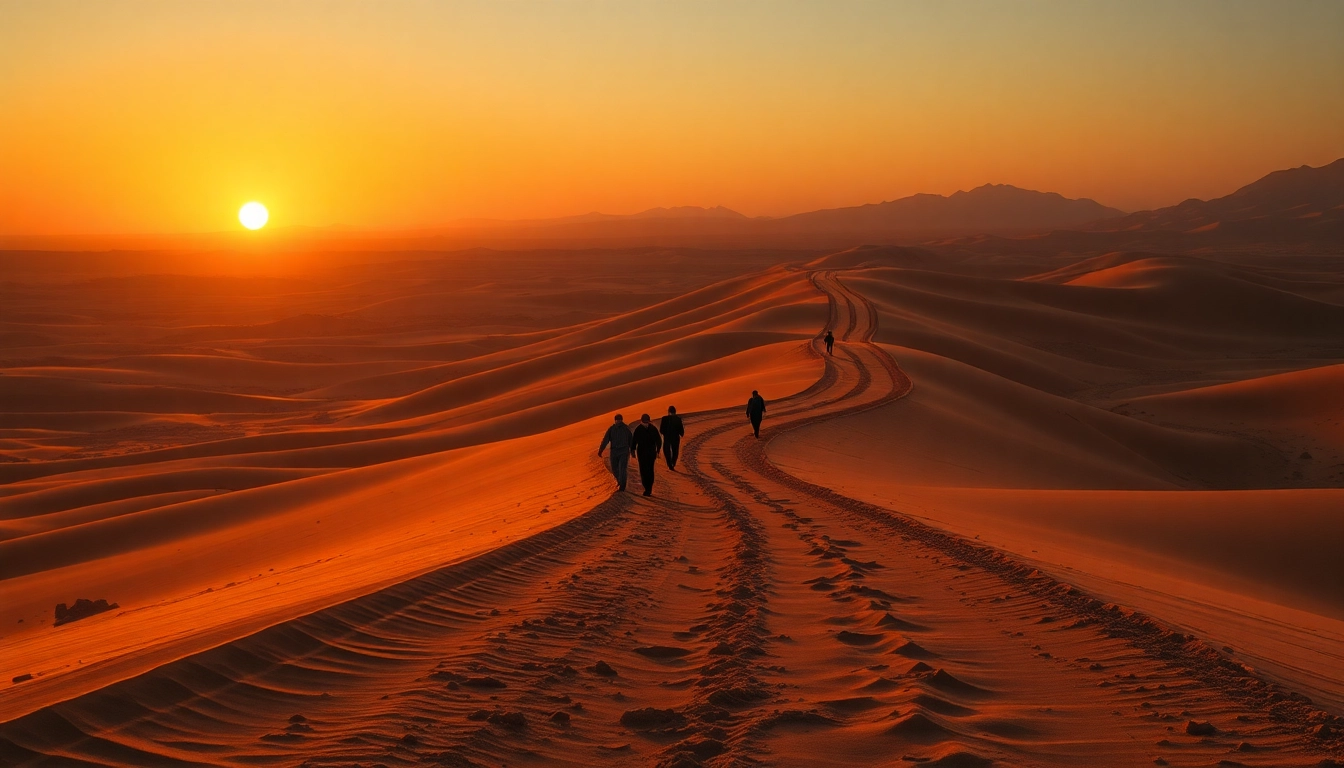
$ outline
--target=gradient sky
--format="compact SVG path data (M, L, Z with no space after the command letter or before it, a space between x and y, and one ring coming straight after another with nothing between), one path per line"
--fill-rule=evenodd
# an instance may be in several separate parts
M725 205L750 215L774 215L1001 183L1088 197L1129 211L1224 194L1274 169L1328 163L1344 154L1344 2L817 2L206 2L0 2L0 234L155 233L237 229L237 207L253 198L270 206L273 225L340 225L380 229L430 227L464 217L525 218L600 211L625 214L660 205Z

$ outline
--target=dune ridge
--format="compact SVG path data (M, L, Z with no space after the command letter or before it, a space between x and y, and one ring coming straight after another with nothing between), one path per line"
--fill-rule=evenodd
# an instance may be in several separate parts
M928 264L889 266L882 258L853 261L848 281L874 300L884 320L877 337L917 383L914 393L891 406L791 433L772 443L772 460L809 482L1013 552L1043 571L1062 572L1100 598L1139 608L1228 647L1267 676L1337 710L1344 702L1335 644L1344 636L1344 589L1333 553L1344 544L1344 524L1337 516L1344 470L1335 387L1341 357L1339 275L1269 254L1253 263L1230 263L1197 257L1115 253L1033 275L990 278L929 270Z
M841 329L842 347L811 388L774 402L764 441L751 437L736 406L690 415L685 472L664 478L660 497L608 496L561 526L478 558L310 615L0 726L0 750L14 762L93 755L110 762L212 762L220 764L395 760L466 764L523 758L570 766L605 761L692 765L755 757L783 761L802 754L820 766L900 757L940 765L1093 764L1098 750L1125 762L1214 762L1233 752L1250 764L1315 765L1340 749L1321 710L1263 681L1207 644L1121 606L1108 605L997 550L793 478L767 461L779 440L898 404L919 390L875 339L881 310L831 274L820 274L832 324Z
M311 324L217 326L206 338L228 346L182 354L174 332L133 331L152 352L138 352L129 338L114 349L90 351L81 343L53 348L45 365L6 367L0 385L7 393L10 451L0 503L0 576L4 594L6 674L41 674L22 707L42 704L32 691L62 676L88 680L53 684L51 696L62 696L275 622L409 577L445 561L483 551L577 513L577 503L595 493L589 455L613 400L632 405L681 392L685 408L717 407L745 396L732 382L748 374L756 385L807 388L819 362L798 351L797 339L813 333L825 310L803 275L777 270L696 289L668 301L656 290L643 294L647 308L556 330L545 326L461 356L468 347L426 346L426 333L369 335L367 326L329 325L334 335L308 336ZM64 627L61 648L42 639L53 606L91 588L117 594L127 618L112 649L94 622ZM375 362L293 362L273 345L294 337L324 358L334 349L384 349ZM470 515L438 531L430 522L455 515L440 508L450 487ZM370 526L361 511L402 496L411 503ZM528 459L547 467L528 483L499 482ZM195 637L169 629L188 614L197 627ZM265 542L239 553L237 542L259 538ZM400 375L399 392L378 392ZM385 353L399 348L411 353L403 361ZM441 267L430 261L421 271L432 277ZM623 308L632 298L607 290ZM496 513L513 522L490 525ZM436 363L444 352L461 359ZM515 517L502 511L527 504ZM276 594L250 609L267 590ZM274 386L302 386L280 394Z
M0 691L0 758L18 764L263 764L381 762L716 765L748 758L835 766L892 759L938 765L1093 764L1099 749L1125 763L1323 765L1344 755L1336 725L1344 687L1332 649L1344 638L1331 556L1339 529L1328 396L1342 353L1329 328L1340 316L1328 271L1122 255L1046 270L1031 262L979 275L950 250L862 247L665 292L662 287L553 292L579 304L619 292L611 312L580 318L566 310L499 328L500 313L442 335L430 323L220 322L188 343L141 317L126 341L58 344L45 359L21 350L15 379L44 378L126 396L123 387L240 395L157 411L59 410L6 413L6 492L0 496L0 589L29 625L0 637L14 682ZM593 449L613 410L659 414L670 399L688 417L682 471L660 470L654 499L616 494ZM40 619L56 596L112 599L121 608L52 629ZM771 400L762 441L746 429L740 403L756 387ZM367 307L423 312L414 280ZM545 305L522 297L549 283L543 274L516 285L519 308ZM841 340L833 357L818 342L827 327ZM1323 459L1298 458L1304 437ZM79 428L85 414L111 435ZM219 401L240 410L200 412Z

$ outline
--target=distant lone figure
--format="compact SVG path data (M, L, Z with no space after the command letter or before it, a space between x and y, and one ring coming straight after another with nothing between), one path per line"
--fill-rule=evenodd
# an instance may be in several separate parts
M748 417L752 425L755 437L759 438L759 431L760 427L766 407L764 399L760 396L758 391L753 390L752 395L747 404L746 411Z
M607 446L611 446L610 468L618 484L618 491L624 491L627 483L628 465L632 442L632 433L624 422L621 414L616 414L614 422L605 433L598 450L599 458Z
M641 421L633 431L631 447L636 454L638 459L641 481L644 487L644 496L651 496L654 482L654 472L657 457L662 444L658 429L650 422L650 417L647 413L641 415Z
M824 341L829 355L833 355L833 347L835 340L832 333L829 329L824 337Z
M669 470L675 471L676 466L679 456L679 446L684 433L684 428L681 418L677 415L675 407L669 406L667 415L660 420L659 431L663 439L663 451Z

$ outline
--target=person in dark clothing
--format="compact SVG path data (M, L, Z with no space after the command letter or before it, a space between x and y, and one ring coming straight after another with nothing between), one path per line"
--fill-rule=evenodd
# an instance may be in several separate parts
M832 333L829 329L825 334L824 341L829 355L833 355L833 347L835 340Z
M611 446L610 468L618 484L618 491L624 491L627 483L628 465L632 443L632 432L624 422L621 414L616 414L614 422L605 433L598 450L598 456L601 457L606 447Z
M674 471L679 457L679 445L684 433L684 427L681 419L676 413L675 407L669 406L667 415L660 420L659 431L663 439L663 453L669 469Z
M751 423L755 437L759 438L759 431L760 427L766 407L764 399L760 396L758 391L753 390L752 395L747 404L746 411L748 417Z
M654 470L659 451L662 443L658 430L651 422L648 414L642 414L640 423L634 430L632 436L631 449L636 455L638 460L641 479L644 489L643 496L651 496L654 480Z

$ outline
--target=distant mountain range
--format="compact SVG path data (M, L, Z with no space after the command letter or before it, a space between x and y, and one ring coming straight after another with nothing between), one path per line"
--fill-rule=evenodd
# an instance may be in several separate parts
M545 219L504 220L498 219L464 219L454 222L453 228L502 228L560 226L572 224L642 220L674 220L699 219L749 220L747 216L722 206L707 208L696 206L680 206L676 207L659 207L628 215L593 212L577 215Z
M1122 211L1102 205L1090 199L1070 199L1057 194L1022 189L1011 185L987 184L968 191L959 191L949 196L918 194L882 203L801 213L777 220L776 225L781 229L803 232L941 233L1023 233L1078 226L1099 220L1123 215Z
M1341 237L1336 243L1344 243L1344 158L1317 168L1306 166L1273 172L1227 196L1207 201L1191 199L1171 207L1133 213L1116 219L1094 223L1083 229L1094 232L1128 233L1141 232L1177 232L1185 234L1300 240L1313 240L1334 236Z
M1343 158L1321 168L1303 167L1274 172L1224 197L1206 201L1192 199L1175 206L1127 214L1089 199L1069 199L1057 194L991 184L949 195L919 194L880 203L813 211L779 218L748 217L722 206L655 208L629 215L594 213L558 218L509 221L480 219L461 220L441 229L395 232L363 232L342 227L310 228L294 227L267 233L266 248L298 247L319 250L443 250L476 247L503 248L548 248L661 247L843 249L863 243L891 245L940 244L987 251L992 249L1085 252L1139 248L1159 250L1275 244L1337 251L1344 240L1344 162ZM46 238L0 237L0 249L98 250L112 248L146 250L169 248L226 249L255 241L242 233Z
M941 241L971 236L997 242L1031 236L1029 247L1094 248L1143 246L1158 248L1224 244L1253 245L1258 243L1334 245L1344 244L1344 158L1319 168L1306 166L1274 172L1223 197L1207 201L1191 199L1174 206L1128 214L1088 199L1070 199L1057 194L992 184L948 195L918 194L886 202L808 212L779 218L750 218L726 208L658 208L628 216L595 214L559 219L495 223L495 236L561 241L582 241L589 245L636 241L646 244L684 245L701 243L807 247L866 242L901 244Z
M1138 212L1028 237L1006 237L990 234L926 241L947 251L983 259L1007 253L1075 256L1123 251L1160 253L1221 252L1293 253L1339 255L1344 249L1344 158L1320 167L1305 166L1274 172L1223 197L1210 200L1191 199L1174 206Z
M1072 200L1057 194L1027 190L1009 185L987 185L949 195L920 194L874 204L814 211L778 218L745 216L722 206L710 208L694 207L656 208L630 215L590 214L562 218L518 221L465 220L438 232L447 238L475 235L493 238L596 244L639 241L671 245L705 240L724 245L734 241L764 244L794 243L805 245L868 238L913 240L978 233L1026 234L1082 225L1124 214L1088 199Z

